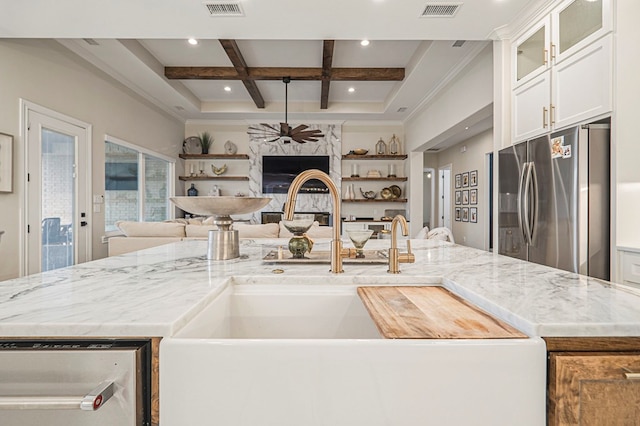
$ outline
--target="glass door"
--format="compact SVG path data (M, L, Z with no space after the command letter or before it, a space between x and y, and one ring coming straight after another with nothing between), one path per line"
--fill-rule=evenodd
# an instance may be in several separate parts
M610 30L611 25L610 0L568 0L561 4L553 15L553 25L554 29L552 49L554 50L553 55L556 63L578 51Z
M515 74L514 86L517 86L527 81L549 68L549 52L547 46L550 36L550 21L548 18L543 20L540 24L534 27L514 42Z
M27 204L27 274L53 270L89 260L90 240L88 209L88 182L87 129L32 110L28 110L28 153Z

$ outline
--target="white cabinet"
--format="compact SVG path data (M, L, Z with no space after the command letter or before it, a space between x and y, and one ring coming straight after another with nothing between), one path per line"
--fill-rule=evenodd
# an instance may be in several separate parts
M565 0L551 12L551 23L552 29L550 51L550 58L552 62L559 63L580 50L611 31L612 27L612 0Z
M550 125L554 128L562 128L611 111L612 107L612 36L610 35L595 42L552 68L551 73L551 79L553 87L551 94Z
M551 80L549 72L547 71L513 90L513 136L514 142L521 141L543 133L549 130L549 113L551 94Z
M513 68L512 119L512 137L514 143L608 113L612 110L612 63L611 0L567 0L562 3L547 16L531 27L514 41L512 46Z
M624 284L636 286L640 286L640 249L630 249L618 247L620 264L620 281Z

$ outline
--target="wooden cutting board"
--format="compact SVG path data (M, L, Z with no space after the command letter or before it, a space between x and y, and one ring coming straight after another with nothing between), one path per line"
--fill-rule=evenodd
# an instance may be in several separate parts
M442 287L436 286L372 286L357 288L358 294L383 337L391 339L485 339L508 338L528 338L524 334L507 324L495 318Z

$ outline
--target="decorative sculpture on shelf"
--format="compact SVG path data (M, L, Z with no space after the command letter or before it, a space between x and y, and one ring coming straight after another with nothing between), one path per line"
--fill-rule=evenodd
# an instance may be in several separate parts
M235 155L237 152L237 147L232 141L228 140L227 140L224 146L226 154L233 155Z
M362 196L366 199L375 199L377 193L374 191L363 191L361 187L360 190L360 192Z
M223 174L227 171L227 165L225 164L221 167L219 167L219 168L212 164L211 166L213 173L217 176L219 176Z

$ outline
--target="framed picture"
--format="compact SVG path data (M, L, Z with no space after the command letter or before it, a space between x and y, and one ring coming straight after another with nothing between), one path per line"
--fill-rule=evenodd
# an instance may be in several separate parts
M471 189L470 192L470 204L474 204L473 205L477 204L477 189Z
M463 207L462 210L462 221L465 222L469 222L469 208L467 207Z
M475 223L477 223L477 208L475 207L471 207L470 210L470 222Z
M456 207L455 210L455 221L461 221L461 209L460 207Z
M477 177L478 173L477 170L475 170L470 172L470 186L474 187L478 185L478 180L477 182L478 175Z
M12 192L12 150L13 136L4 133L0 133L0 192Z
M462 174L462 187L469 187L469 172L466 172Z
M469 190L463 190L462 193L462 204L464 205L468 205L469 203Z
M462 186L462 175L460 174L456 174L455 177L455 188L461 188Z
M460 205L462 201L462 196L461 192L463 191L455 191L455 205Z

